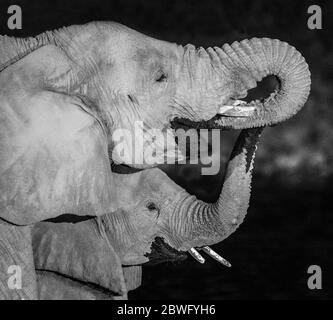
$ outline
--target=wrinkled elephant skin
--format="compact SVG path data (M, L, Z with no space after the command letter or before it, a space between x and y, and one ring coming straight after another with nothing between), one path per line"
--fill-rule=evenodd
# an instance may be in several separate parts
M34 247L39 249L34 261L60 273L71 274L81 281L92 281L122 296L126 295L126 277L122 274L132 266L178 256L179 252L189 251L200 260L200 256L195 249L219 242L229 236L243 222L249 203L254 153L261 130L257 128L282 122L297 113L306 102L310 89L310 73L304 59L296 49L284 42L266 38L245 40L220 47L196 49L193 45L182 46L151 38L117 23L105 22L93 22L85 25L68 27L23 39L0 36L0 229L1 269L0 298L34 299L38 297L30 234L30 227L39 222L65 214L80 216L95 215L99 231L104 230L106 235L98 240L91 232L85 240L80 230L93 222L71 225L61 224L52 227L48 224L36 227ZM212 204L203 202L190 195L153 165L151 149L156 150L155 160L176 160L182 157L174 136L174 126L179 123L196 128L243 129L236 143L227 166L223 187L217 201ZM276 75L280 86L266 99L247 103L240 100L267 75ZM102 272L96 279L85 279L84 271L96 267L84 253L85 246L98 263L105 264L89 244L103 253L114 269L110 274L112 281ZM8 266L19 264L24 272L23 288L20 292L8 288ZM62 260L66 255L81 262L76 266L55 265L53 249ZM110 169L121 163L135 169L146 169L136 173L117 174ZM134 129L136 123L141 123L149 138L141 145ZM119 129L132 133L124 137L122 153L117 147L116 133ZM143 156L142 161L133 160L131 149L133 143ZM51 285L60 279L38 274L38 278ZM162 133L162 139L154 139L149 136L150 128ZM56 231L63 235L64 249L56 241ZM62 286L72 288L74 283L66 282ZM48 246L41 239L47 239L53 246ZM216 257L208 248L204 250ZM166 139L167 145L160 145ZM78 296L85 297L81 291Z

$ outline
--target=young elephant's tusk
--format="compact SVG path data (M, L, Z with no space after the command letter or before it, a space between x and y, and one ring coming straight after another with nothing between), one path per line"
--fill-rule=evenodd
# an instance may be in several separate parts
M214 259L216 260L227 267L231 267L231 265L227 260L222 257L217 253L209 247L207 246L206 246L201 249Z
M192 248L189 251L189 252L195 260L202 264L206 261L205 260L199 253L196 249Z

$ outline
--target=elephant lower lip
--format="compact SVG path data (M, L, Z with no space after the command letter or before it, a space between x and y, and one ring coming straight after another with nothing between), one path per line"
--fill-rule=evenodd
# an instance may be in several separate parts
M185 130L190 129L205 129L216 128L216 126L215 121L219 119L222 115L217 115L215 116L209 120L196 122L185 118L177 118L173 119L170 123L172 129L176 130L181 128ZM218 129L223 130L227 130L231 128L227 127L221 127Z
M115 164L114 162L112 163L111 164L111 168L112 172L114 172L120 174L130 174L138 172L143 170L145 169L141 169L129 166L125 164Z

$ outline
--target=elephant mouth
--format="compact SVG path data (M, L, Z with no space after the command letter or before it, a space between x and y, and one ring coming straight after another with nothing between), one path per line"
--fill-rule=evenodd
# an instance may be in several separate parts
M226 125L218 126L217 121L223 117L246 118L254 115L256 111L258 105L264 103L268 98L257 99L250 102L243 100L235 99L231 99L226 103L220 106L218 112L215 116L208 120L203 120L198 122L185 118L174 118L170 123L171 127L175 130L180 128L185 129L210 129L217 128L221 130L233 129L231 125Z
M257 116L257 110L261 108L268 101L274 98L280 89L281 85L280 80L275 76L271 75L262 79L262 81L258 82L256 87L249 89L241 100L239 97L232 97L226 102L220 105L217 114L208 120L194 121L187 118L180 117L176 117L171 120L168 127L177 132L178 129L182 129L186 132L191 129L197 130L204 129L209 130L216 129L222 131L239 129L233 127L230 123L230 121L224 124L223 119L239 121L248 121L246 120ZM123 163L119 163L111 162L111 168L113 172L121 174L132 174L146 169L146 166L140 166ZM189 160L189 153L190 143L186 143L186 160ZM175 139L176 144L178 145L178 137L176 133Z
M138 172L139 172L145 169L145 168L132 167L132 166L125 164L118 164L114 162L111 163L111 168L112 172L120 174L132 174Z
M235 121L240 120L246 121L247 118L256 117L258 110L263 109L263 105L267 104L267 102L275 98L278 93L281 89L281 82L279 78L273 75L265 76L259 83L258 81L254 88L248 90L245 95L240 100L239 96L232 97L227 101L220 105L217 114L210 119L209 120L196 122L186 118L174 118L170 123L172 128L176 130L179 128L186 129L218 129L222 130L237 129L229 124L221 124L219 120L226 118L234 119Z
M179 262L184 260L188 257L186 252L177 250L168 245L162 237L156 237L153 242L151 246L151 250L150 252L145 254L145 255L149 260L150 261L144 264L149 265L155 265L164 262L170 261L174 262L178 261Z

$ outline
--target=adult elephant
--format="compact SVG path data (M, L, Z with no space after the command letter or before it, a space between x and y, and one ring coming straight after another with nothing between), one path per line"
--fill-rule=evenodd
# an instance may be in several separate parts
M184 47L150 38L116 23L94 22L81 26L73 26L42 34L34 38L20 39L0 37L0 204L1 230L0 294L2 298L37 299L35 275L33 267L31 240L31 226L37 222L67 213L78 215L100 215L116 213L120 220L119 212L131 212L136 205L135 200L143 187L142 180L149 181L158 171L144 170L134 175L117 175L111 172L110 164L124 161L127 165L142 169L153 166L151 149L157 150L157 158L175 158L178 153L173 139L167 139L168 146L162 145L161 139L149 139L149 128L158 129L166 136L170 134L171 121L198 127L243 129L274 124L288 119L304 105L310 91L310 74L306 63L300 53L286 43L269 39L251 39L205 50L188 45ZM250 192L251 168L258 131L254 129L242 133L253 138L244 138L233 158L236 162L230 166L220 197L215 204L206 204L189 195L173 183L161 183L161 189L170 188L175 200L159 205L167 208L167 228L162 228L153 236L163 238L167 246L175 250L196 252L192 248L219 242L233 232L242 221L247 209ZM271 73L279 79L279 88L267 99L246 104L239 101L258 82ZM12 264L22 267L23 286L21 290L8 288L8 269ZM133 129L136 121L142 122L144 131L148 136L144 143L140 143ZM136 255L140 263L147 261L152 248L143 245ZM117 148L117 129L127 130L121 149ZM139 160L131 156L132 136L136 151L144 156Z

